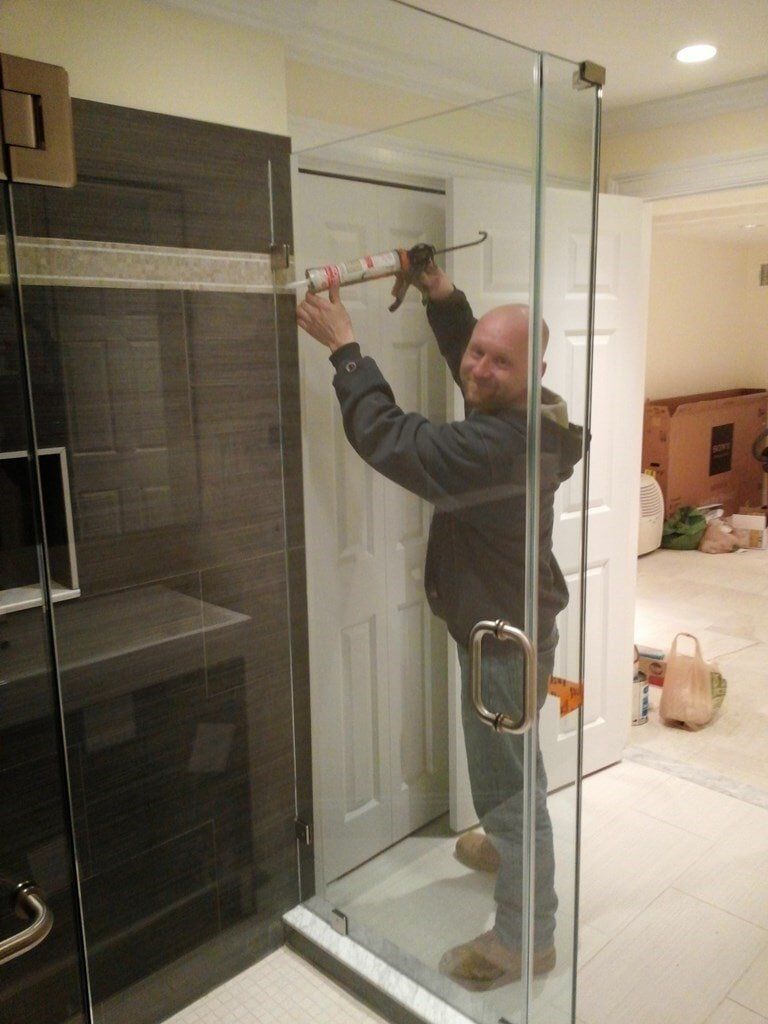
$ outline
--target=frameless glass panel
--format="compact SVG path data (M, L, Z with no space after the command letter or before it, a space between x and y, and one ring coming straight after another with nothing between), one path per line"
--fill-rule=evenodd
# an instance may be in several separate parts
M389 312L391 279L346 285L340 292L359 348L341 348L327 367L328 350L301 337L318 893L309 906L476 1020L572 1019L581 685L581 481L587 362L572 351L587 348L591 230L594 90L574 92L572 63L544 57L543 107L537 108L538 57L446 23L433 22L436 35L451 32L453 50L440 69L460 101L453 110L406 118L385 130L306 147L294 155L297 271L427 242L440 249L490 236L480 245L436 258L466 296L430 300L425 310L413 288L397 311ZM538 658L531 676L540 722L525 736L500 736L479 720L470 701L469 630L478 619L503 619L534 634ZM521 651L492 637L482 647L483 701L519 720L523 699ZM527 399L529 305L546 323L529 354L538 402ZM532 944L533 987L520 980L526 939ZM472 103L468 67L494 99ZM512 365L489 368L486 361L499 341ZM428 110L416 87L409 109ZM527 881L529 849L535 872L532 892ZM539 292L532 302L537 243ZM526 829L536 819L535 841Z
M33 923L28 915L13 913L20 884L32 881L39 887L41 899L53 915L53 927L39 945L0 965L0 1019L38 1024L79 1024L86 1021L70 816L58 704L42 565L39 496L27 403L23 340L17 315L13 250L9 245L10 223L9 186L3 182L0 203L0 943L4 943ZM42 495L51 516L55 516L56 489L41 463ZM74 807L75 820L82 815L82 807Z
M543 63L542 197L542 236L541 291L542 313L548 328L542 396L542 435L540 503L552 518L554 561L552 571L568 600L557 614L556 639L547 698L541 710L539 734L541 755L549 794L547 805L552 829L558 911L557 970L535 982L529 1021L545 1022L574 1019L573 992L578 903L579 781L585 692L589 701L602 688L601 639L604 603L603 588L610 567L593 553L587 562L583 545L584 509L584 467L581 448L587 413L592 353L590 338L594 162L595 88L574 88L575 64L546 54ZM548 480L552 454L546 445L550 420L570 423L569 433L576 450L572 471L559 477L553 496ZM584 675L584 651L589 653ZM584 620L588 631L585 649Z
M162 1021L282 943L281 914L299 901L296 849L293 683L302 673L302 613L289 633L289 596L302 593L303 559L295 345L276 354L269 246L275 237L291 245L288 143L282 137L76 99L73 104L78 182L74 189L18 188L18 211L23 291L39 449L59 454L58 472L67 474L69 507L61 520L72 587L55 607L55 627L74 797L86 951L98 1024ZM49 549L60 542L47 518Z
M446 274L419 279L435 296L424 309L417 287L390 313L390 279L349 285L340 292L360 348L341 348L328 367L328 350L302 337L309 605L318 892L310 906L332 923L345 916L350 934L476 1020L519 1019L524 989L520 979L526 914L524 902L526 741L523 736L499 735L480 720L470 702L470 629L479 620L504 620L526 629L526 522L529 479L537 480L538 466L529 464L527 389L537 131L536 56L505 43L482 39L498 48L491 61L498 87L497 98L296 154L297 279L305 268L428 242L439 249L487 238L482 244L437 257ZM549 559L553 491L581 457L580 432L567 430L559 407L547 409L542 441L547 483L542 483L538 660L529 680L545 706L555 650L555 618L568 596ZM533 907L536 972L570 991L571 926L560 927L543 774L539 783L536 903ZM489 637L483 644L484 702L517 722L523 707L523 656L514 644ZM567 950L561 965L554 967L554 944Z

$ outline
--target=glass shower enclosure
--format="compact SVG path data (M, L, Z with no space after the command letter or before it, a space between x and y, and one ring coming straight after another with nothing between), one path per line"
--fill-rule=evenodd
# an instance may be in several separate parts
M324 950L382 986L413 1020L575 1021L580 791L584 693L589 435L600 93L598 69L532 51L388 0L305 10L309 23L346 43L376 37L384 57L326 121L316 117L324 90L346 86L331 59L291 71L298 111L292 147L287 138L82 100L72 102L78 182L72 190L4 181L0 441L0 882L17 903L19 883L34 884L54 923L38 946L0 965L0 1008L8 1021L113 1024L163 1021L287 940L311 957ZM353 284L340 292L360 345L329 364L328 351L296 327L305 268L425 243L447 251L482 236L483 243L436 256L442 272L460 290L426 305L415 286L391 313L390 280ZM487 380L462 359L499 325L517 324L514 347ZM36 905L5 902L0 943L24 930ZM514 401L489 398L497 376L514 383ZM279 31L285 8L265 4L267 30ZM407 90L384 64L412 70Z

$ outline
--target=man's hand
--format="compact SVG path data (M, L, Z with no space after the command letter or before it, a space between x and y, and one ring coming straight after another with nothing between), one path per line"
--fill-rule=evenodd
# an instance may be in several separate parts
M328 299L308 292L297 310L297 321L300 327L316 340L333 351L355 340L351 320L339 296L339 285L333 285L330 290Z
M398 274L392 289L392 295L397 298L403 290L412 285L419 289L423 297L432 301L439 301L448 297L454 292L454 286L451 280L437 264L431 261L406 275Z

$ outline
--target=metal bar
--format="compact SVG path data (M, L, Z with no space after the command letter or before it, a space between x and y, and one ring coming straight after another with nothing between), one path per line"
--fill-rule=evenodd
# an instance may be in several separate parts
M481 244L486 241L489 233L481 230L479 233L480 237L473 241L434 251L434 255L442 254L452 252Z
M414 185L396 181L392 181L349 174L344 174L299 167L297 173L350 181L399 189L446 196L446 189Z
M534 189L533 202L531 288L529 326L526 485L525 632L538 645L538 611L540 491L541 389L542 288L544 194L544 54L538 54L535 74L536 96L536 121L533 175ZM536 826L536 801L538 733L534 726L526 732L524 740L523 819L523 872L522 903L523 907L521 1024L528 1024L533 992L534 928ZM537 707L532 720L538 723Z
M585 694L585 646L586 618L589 490L593 363L594 359L595 300L598 230L598 211L601 144L601 117L602 85L595 88L595 101L593 139L591 249L588 286L589 304L586 343L586 357L585 405L582 447L582 508L580 566L579 670L578 679ZM584 699L578 709L575 834L576 855L574 869L574 932L573 936L571 1018L575 1024L576 1019L580 897L582 792L583 756Z
M41 943L49 934L53 925L53 915L44 900L39 890L33 883L28 881L20 884L15 890L13 904L14 912L21 918L26 919L30 922L26 928L0 942L0 966L26 953Z

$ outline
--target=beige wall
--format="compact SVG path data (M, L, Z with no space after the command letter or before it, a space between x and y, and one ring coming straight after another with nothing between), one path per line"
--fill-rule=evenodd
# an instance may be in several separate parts
M244 27L139 0L2 0L0 7L0 35L3 51L64 66L70 75L70 93L76 97L280 134L288 134L283 42Z
M756 372L764 386L768 387L768 286L759 286L759 269L761 264L768 263L768 242L759 245L751 246L747 251L747 298L745 310L748 321L753 327L753 360Z
M656 230L653 234L650 275L650 293L646 373L646 399L738 387L768 387L768 288L758 288L758 250L716 241L704 241Z
M700 120L687 125L675 125L639 132L606 135L603 140L601 166L603 183L616 174L651 170L659 167L707 157L731 156L746 152L768 149L768 107L753 110L734 112Z
M391 139L398 138L412 147L463 159L527 170L532 167L534 154L534 119L521 120L495 106L479 104L468 108L451 110L449 105L418 93L380 85L330 69L288 59L286 66L289 117L349 127L350 133L386 131ZM572 125L557 123L547 135L547 173L588 182L591 165L591 123Z

